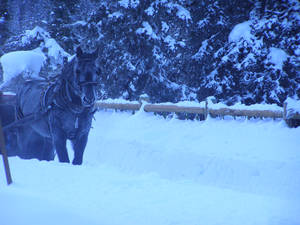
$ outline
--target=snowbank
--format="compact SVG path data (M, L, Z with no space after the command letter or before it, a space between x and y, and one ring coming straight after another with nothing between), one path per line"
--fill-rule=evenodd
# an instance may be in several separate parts
M0 179L1 221L8 225L32 224L97 225L105 224L112 225L153 225L186 224L225 225L298 225L300 221L299 213L300 179L300 159L299 142L300 128L290 129L282 122L263 120L220 120L210 119L204 122L181 121L173 118L167 120L141 111L133 115L125 113L98 112L90 134L83 165L79 167L53 162L39 162L35 160L28 161L10 157L12 173L15 184L6 188L5 179ZM3 178L3 164L0 164L1 178Z
M180 121L175 119L165 120L140 111L135 116L127 116L131 114L101 113L94 123L94 127L103 127L105 132L92 133L88 146L97 146L102 151L92 151L90 161L106 163L124 170L136 173L155 172L168 179L188 179L211 185L224 186L240 190L247 190L251 192L257 192L258 185L261 193L284 193L288 195L292 189L297 192L294 185L300 186L300 179L294 180L295 184L290 186L286 184L287 174L293 177L293 168L297 167L297 163L300 159L300 154L297 150L297 137L293 136L287 139L284 133L290 131L283 122L268 122L260 121L247 122L243 120L235 122L231 120L209 120L204 122ZM111 147L116 150L111 152Z

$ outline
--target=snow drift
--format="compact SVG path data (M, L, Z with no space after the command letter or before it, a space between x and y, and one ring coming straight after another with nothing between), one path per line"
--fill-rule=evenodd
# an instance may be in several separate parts
M228 118L224 120L210 119L202 122L196 121L181 121L174 118L165 119L141 112L135 114L107 112L101 112L96 114L85 155L83 167L76 167L56 162L39 162L35 160L26 161L15 158L10 158L14 184L6 188L5 179L0 179L1 219L7 225L32 224L68 224L77 225L118 224L168 225L173 224L184 225L188 224L211 225L221 224L228 225L299 225L300 169L300 153L298 149L300 129L288 129L283 121L232 119ZM1 163L0 172L4 175Z

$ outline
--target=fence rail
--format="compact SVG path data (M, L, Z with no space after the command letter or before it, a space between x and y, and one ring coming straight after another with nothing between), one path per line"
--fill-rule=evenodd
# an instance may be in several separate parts
M108 102L102 101L96 102L95 106L99 109L108 109L121 110L138 111L143 107L144 112L165 113L186 113L203 115L205 119L209 115L213 117L219 116L222 117L227 116L240 117L238 116L244 117L267 118L271 118L275 119L280 118L285 120L289 119L298 120L300 124L300 113L295 113L287 118L287 104L284 104L284 107L280 110L264 110L242 109L236 109L228 107L228 108L224 107L222 108L210 107L206 101L203 107L189 106L182 106L174 104L151 104L147 103L148 99L141 97L139 103L129 103L131 102L119 103ZM0 91L0 98L1 102L8 104L14 99L15 95L3 95ZM16 104L13 101L12 104Z
M169 104L163 105L165 104L149 104L145 102L143 103L117 103L97 102L95 106L99 109L108 109L123 110L138 111L143 107L144 112L152 112L157 113L161 112L174 113L187 113L198 114L203 115L205 119L209 115L213 117L220 116L222 117L227 116L240 117L238 116L246 117L267 118L271 118L275 119L278 118L287 119L287 104L280 110L258 110L244 109L222 108L211 108L210 109L206 101L205 107L185 106L181 106ZM300 114L296 114L291 118L288 119L293 119L300 120Z
M144 111L147 112L165 112L186 113L203 114L203 115L206 114L206 108L198 107L188 107L184 106L168 105L161 105L151 104L148 104L144 105Z
M223 108L219 109L209 109L209 114L216 116L227 116L227 115L235 117L238 116L250 117L267 118L283 118L283 112L279 111L261 110L244 110L234 109Z
M127 110L136 111L140 110L141 106L141 104L135 103L110 103L100 102L96 102L95 104L96 108L101 109L108 109L123 110Z

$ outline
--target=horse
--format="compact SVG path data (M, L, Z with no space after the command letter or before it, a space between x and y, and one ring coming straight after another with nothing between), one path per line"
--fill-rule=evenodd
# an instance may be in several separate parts
M66 64L59 75L49 81L45 80L31 80L27 81L18 90L16 96L16 116L19 121L25 118L31 117L31 122L19 129L18 136L19 149L21 149L29 154L34 149L45 146L44 153L41 157L46 160L53 160L55 151L58 157L59 162L70 163L66 145L67 140L71 141L74 154L72 165L81 165L83 160L83 155L87 142L93 116L95 112L94 104L97 99L96 89L98 84L98 78L96 60L98 55L98 51L91 53L84 53L79 46L76 51L76 57ZM43 138L32 139L30 134L37 134ZM40 146L35 146L38 142Z

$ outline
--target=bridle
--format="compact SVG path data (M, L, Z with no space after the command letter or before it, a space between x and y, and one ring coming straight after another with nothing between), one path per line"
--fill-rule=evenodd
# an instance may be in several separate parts
M67 85L68 86L70 87L77 96L82 96L82 92L81 87L84 86L90 85L97 86L99 83L95 81L89 81L79 82L78 86L74 86L65 76L63 79Z
M66 75L62 77L62 79L65 83L64 88L65 88L66 96L68 100L68 101L72 102L71 92L80 98L82 102L82 106L87 107L89 107L93 105L93 103L87 104L85 106L84 102L86 103L83 98L84 94L82 88L82 87L90 85L94 86L93 87L98 85L100 84L96 81L86 81L80 82L76 85L73 85L72 80L71 82ZM95 97L96 99L96 96Z
M97 86L99 83L95 81L86 81L82 82L79 82L79 86L82 86L93 85Z

